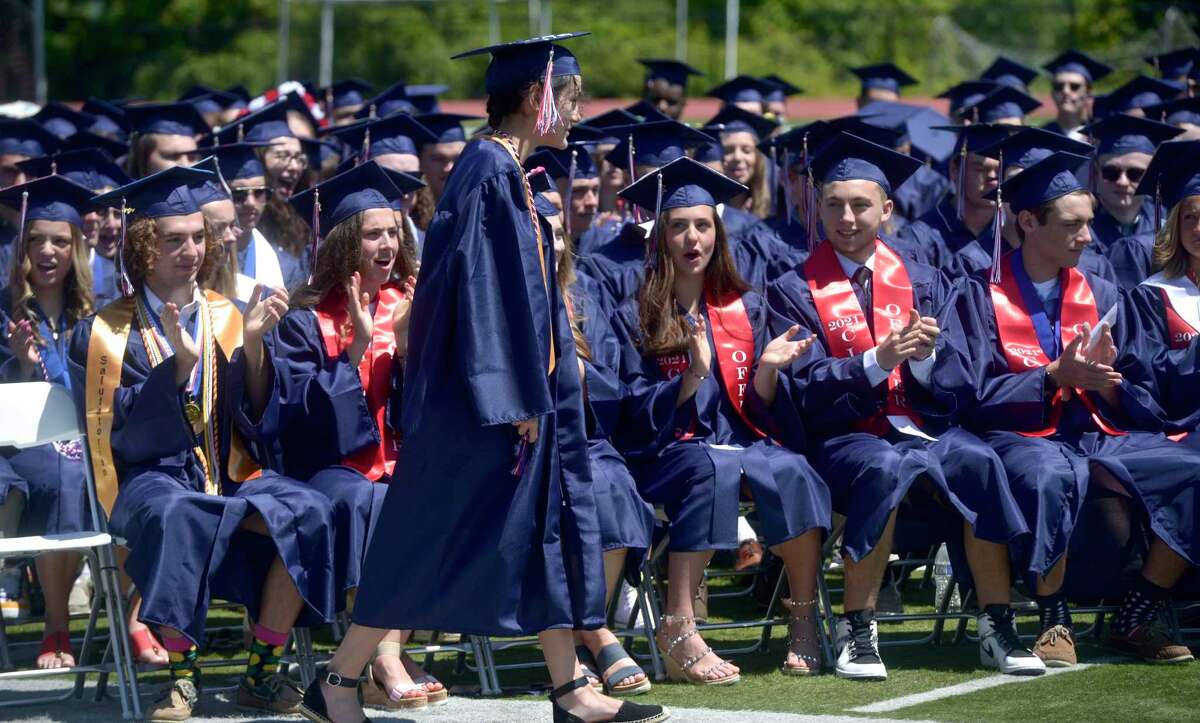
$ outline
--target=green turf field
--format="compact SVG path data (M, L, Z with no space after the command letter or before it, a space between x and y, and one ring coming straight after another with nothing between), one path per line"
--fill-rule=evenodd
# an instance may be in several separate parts
M843 681L830 674L809 678L788 677L776 671L783 658L786 630L775 627L769 651L735 658L744 675L740 684L726 688L707 688L663 681L641 699L673 706L731 710L730 721L736 721L738 710L761 710L811 714L955 721L1171 721L1200 720L1200 663L1171 666L1154 666L1116 658L1090 638L1080 642L1080 659L1092 667L946 697L941 699L874 712L855 710L862 707L971 682L998 678L994 673L979 668L977 647L970 640L955 644L950 623L940 645L890 646L882 648L890 679L880 684ZM458 694L471 695L479 686L473 671L456 672L453 655L437 655L432 671ZM510 698L527 696L547 683L544 669L501 671L501 682ZM751 599L713 600L710 620L747 619L762 612ZM204 660L211 665L240 657L238 630L232 629L211 636L220 649L205 651ZM882 624L881 639L886 642L922 636L932 628L928 622ZM903 591L906 612L931 610L933 593L914 578ZM711 631L704 637L715 647L750 644L758 637L758 630ZM238 613L225 610L210 614L210 629L241 627ZM497 653L499 663L537 660L536 648L518 648ZM9 626L10 642L37 641L40 626ZM240 668L227 666L206 668L207 679L229 685ZM318 652L330 651L334 643L327 629L314 631ZM165 679L165 671L145 673L143 680L154 682ZM1021 630L1031 634L1036 621L1027 616ZM647 652L643 641L632 646L635 653ZM1091 619L1076 619L1081 629ZM712 589L724 589L719 581Z

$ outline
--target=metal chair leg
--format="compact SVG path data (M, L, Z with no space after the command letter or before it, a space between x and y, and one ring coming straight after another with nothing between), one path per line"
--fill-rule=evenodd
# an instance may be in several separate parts
M103 588L109 620L110 637L122 703L123 716L127 719L142 719L137 672L133 660L132 647L130 641L124 601L119 588L119 575L114 551L112 545L99 549L100 566L98 579Z
M310 629L306 627L293 627L292 632L296 663L299 667L302 684L306 689L316 678L316 665Z

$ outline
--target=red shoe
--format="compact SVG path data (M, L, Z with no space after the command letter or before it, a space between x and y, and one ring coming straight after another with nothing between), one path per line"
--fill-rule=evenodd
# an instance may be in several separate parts
M132 651L134 664L159 665L166 665L165 661L155 660L157 656L166 656L166 649L147 626L130 634L129 638Z
M49 633L44 637L40 647L37 659L38 667L42 669L54 669L72 667L76 664L75 658L71 648L69 631L59 631L54 633Z

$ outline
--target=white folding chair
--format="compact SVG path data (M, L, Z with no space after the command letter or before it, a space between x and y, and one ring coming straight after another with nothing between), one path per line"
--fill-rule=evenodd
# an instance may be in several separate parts
M65 388L45 382L28 383L0 384L0 446L23 448L78 439L82 443L87 497L94 531L0 539L0 557L33 557L46 552L75 551L88 555L92 571L98 571L91 612L76 666L61 669L12 671L0 673L0 681L18 678L40 678L58 675L76 675L77 683L73 690L61 695L0 701L0 707L59 701L81 696L83 676L88 673L99 673L102 678L115 669L124 719L141 719L136 676L132 663L123 599L120 595L113 537L107 532L106 518L98 502L86 435L81 429L73 400ZM96 624L102 605L106 613L109 627L108 646L114 662L106 663L107 653L97 665L85 665L89 648L96 639Z

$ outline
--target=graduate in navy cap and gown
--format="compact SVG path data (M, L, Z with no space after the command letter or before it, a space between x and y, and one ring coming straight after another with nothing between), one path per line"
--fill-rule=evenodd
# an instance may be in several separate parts
M365 81L352 78L336 82L324 89L322 93L325 112L334 126L341 126L355 122L355 115L365 104L366 94L373 90L373 86Z
M787 99L791 96L803 93L803 89L793 84L776 74L769 74L761 78L775 87L764 96L765 114L769 116L781 124L786 124L788 120L787 115Z
M286 303L273 293L255 294L243 315L231 301L197 286L221 261L222 251L206 224L190 188L210 179L211 173L174 167L93 199L96 204L134 210L118 254L125 297L75 327L69 350L70 383L85 422L100 501L109 512L111 530L126 541L129 552L123 567L141 593L140 621L157 626L170 658L171 683L147 716L185 721L198 703L198 646L202 644L209 601L214 597L241 603L254 623L249 665L237 691L237 704L271 714L294 713L301 697L279 674L279 660L291 629L299 617L312 624L333 619L333 521L328 501L319 492L270 471L259 471L232 423L231 389L234 376L242 379L265 416L276 412L278 400L270 396L270 363L262 340L285 312Z
M18 165L29 179L58 174L90 190L94 194L104 193L127 183L131 180L106 152L97 149L90 148L64 152L22 162ZM89 247L94 309L100 309L120 296L114 259L120 231L119 208L89 208L81 209L83 223L82 230Z
M1041 628L1034 650L1050 667L1068 667L1077 662L1073 629L1063 585L1071 539L1085 498L1098 500L1111 537L1134 516L1146 520L1152 543L1144 564L1110 627L1107 642L1118 651L1155 662L1191 660L1191 653L1151 627L1158 605L1197 555L1197 529L1192 518L1200 475L1200 452L1165 438L1150 395L1123 377L1121 370L1137 366L1136 347L1117 347L1112 330L1128 325L1117 287L1076 265L1082 249L1089 241L1093 200L1078 177L1086 158L1059 152L1045 158L1004 183L999 190L1017 215L1023 241L990 275L973 277L962 285L958 318L969 342L963 346L974 379L975 401L963 400L963 423L978 431L1004 461L1013 494L1033 535L1016 546L1021 572L1031 577Z
M860 91L856 101L859 109L874 101L887 101L894 102L899 100L901 88L911 85L915 85L918 81L893 63L884 63L853 68L849 71L860 79Z
M888 674L879 654L875 602L890 552L897 513L904 498L954 520L961 533L980 604L981 662L1008 674L1035 675L1044 667L1019 641L1009 600L1010 578L1007 544L1029 533L1012 498L1000 460L979 438L957 426L955 392L935 389L934 381L961 394L972 383L959 356L966 340L953 331L954 288L942 272L899 255L877 236L892 206L888 194L915 171L919 161L842 132L811 160L824 237L802 266L778 280L767 290L774 334L798 324L813 334L812 350L783 378L770 412L783 442L793 449L808 450L818 470L830 484L834 509L847 517L842 546L846 569L845 613L838 623L836 672L841 678L883 680Z
M1200 441L1195 432L1200 425L1200 370L1197 353L1200 348L1200 271L1200 141L1169 141L1160 145L1138 191L1153 197L1160 197L1168 210L1154 246L1151 267L1156 271L1127 293L1129 322L1122 335L1126 342L1136 346L1142 374L1129 376L1133 382L1147 389L1161 407L1168 434L1190 434L1186 441L1195 447Z
M139 105L126 107L126 116L131 128L131 146L127 161L127 174L136 179L141 178L175 166L189 166L200 159L197 143L197 138L211 129L191 102L176 102Z
M61 147L61 141L32 120L0 118L0 189L26 181L24 174L16 164L23 161L48 155ZM0 205L0 269L8 269L13 250L12 242L16 235L19 222L19 210Z
M1126 247L1140 244L1144 250L1153 245L1153 237L1157 229L1155 221L1161 213L1153 197L1139 194L1138 189L1158 144L1180 134L1182 130L1166 124L1125 115L1116 115L1089 125L1085 130L1097 140L1091 172L1095 180L1094 191L1099 204L1091 224L1092 243L1121 269L1121 277L1131 280L1138 275L1148 273L1148 269L1139 267L1136 248L1126 248L1118 252L1115 247L1119 244Z
M1056 119L1043 126L1046 130L1068 136L1075 140L1086 141L1082 128L1092 120L1093 85L1113 72L1113 68L1078 50L1068 50L1041 66L1051 75L1051 97L1056 109Z
M238 275L238 300L246 302L256 283L274 289L287 289L278 254L259 228L270 190L266 182L266 173L260 157L261 143L237 143L213 147L212 151L233 205L236 220L233 225L236 246L230 250L236 260L236 271Z
M1200 62L1200 48L1194 47L1188 47L1163 53L1147 56L1143 58L1145 62L1153 66L1158 72L1161 79L1186 85L1192 72Z
M643 99L664 115L674 120L680 120L687 102L687 85L690 76L704 77L704 73L682 61L670 59L637 59L646 69L644 84Z
M746 191L745 187L693 160L684 157L658 169L621 192L627 199L655 213L650 265L636 299L627 300L617 311L614 329L621 344L620 377L626 392L616 442L629 461L644 499L664 507L669 521L668 596L656 638L672 679L703 685L732 684L740 679L739 667L714 655L697 632L692 596L714 551L739 547L738 512L743 488L757 507L758 527L769 547L784 560L792 598L786 602L792 614L784 673L815 674L820 668L814 601L820 544L830 525L829 489L801 454L773 443L770 425L751 417L755 406L770 406L780 373L806 352L812 341L792 339L799 330L793 327L771 338L764 301L737 275L716 206Z
M1138 75L1107 94L1095 98L1094 106L1095 118L1101 120L1114 115L1126 115L1142 118L1146 117L1146 108L1150 108L1179 97L1184 89L1184 84L1155 79L1144 75Z
M90 207L91 191L61 176L51 176L0 190L0 204L23 210L24 220L5 290L0 299L0 383L45 381L71 389L66 350L75 323L93 313L87 245L82 232L82 216ZM73 533L92 529L87 503L81 445L74 441L20 449L4 449L5 467L22 481L18 486L25 494L24 512L14 533L25 535ZM46 602L44 635L37 659L38 668L68 667L77 664L70 646L68 598L82 558L77 552L52 552L39 555L34 562ZM10 409L5 413L18 414L20 410Z
M998 56L980 75L981 79L1005 85L1027 94L1029 84L1038 77L1038 71L1025 65L1004 56Z
M589 152L590 143L570 143L565 150L549 149L540 149L527 159L526 168L532 164L543 167L556 186L563 208L562 223L566 234L571 238L573 255L589 255L599 240L605 237L604 228L593 228L598 208L600 183L599 172Z
M413 298L403 382L402 436L404 446L365 559L352 624L324 675L306 690L300 712L313 721L355 723L363 719L356 693L360 673L387 630L418 628L502 636L538 635L555 690L551 695L555 721L604 720L660 721L667 716L661 707L619 702L595 691L581 672L573 645L573 630L593 630L604 625L604 579L575 344L556 279L549 227L539 218L522 162L538 145L564 148L570 127L578 121L582 79L578 60L558 42L576 34L531 39L464 53L493 55L485 77L491 133L468 144L448 182L425 241L420 280Z
M739 75L710 89L705 95L720 99L723 103L723 107L734 106L748 112L763 116L766 110L766 97L778 89L776 85L768 81L750 75Z
M466 145L466 138L462 123L481 119L476 116L438 112L415 115L415 119L431 132L432 138L426 137L419 138L420 171L435 204L440 200L448 177Z

